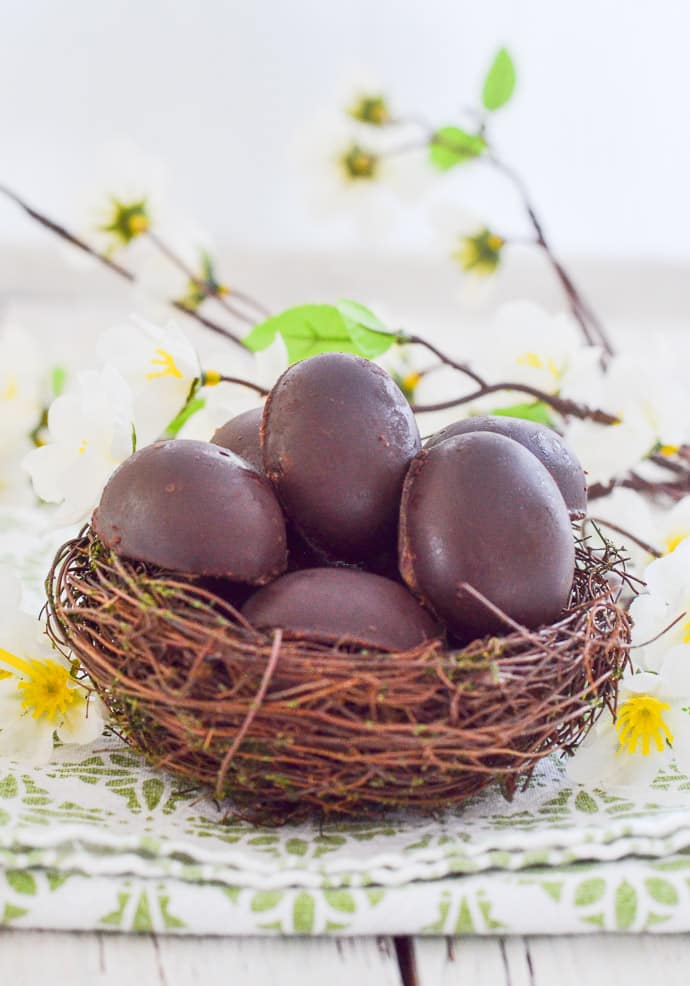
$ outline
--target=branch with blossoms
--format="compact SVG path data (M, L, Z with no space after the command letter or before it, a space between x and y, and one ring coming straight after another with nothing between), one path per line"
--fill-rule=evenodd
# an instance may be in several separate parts
M385 95L379 92L361 92L345 110L347 116L373 131L385 130L387 134L412 128L416 136L378 148L358 137L342 149L339 160L344 174L351 183L373 183L379 178L382 162L403 157L421 150L426 152L430 166L438 172L444 173L474 163L487 165L497 174L511 183L522 204L531 234L512 239L482 225L470 235L459 235L452 256L466 273L493 274L499 266L504 249L512 243L532 244L544 254L562 289L569 309L579 325L586 344L599 346L608 357L614 354L613 346L602 322L580 287L557 254L525 181L518 171L499 154L490 131L494 114L510 102L515 89L516 73L512 58L504 47L495 57L484 80L480 106L464 112L468 123L436 126L420 117L394 111Z
M354 186L375 186L383 163L423 148L432 172L441 173L476 163L489 165L513 183L523 203L532 234L526 239L545 253L562 287L571 315L588 345L563 343L566 326L533 311L527 321L514 320L498 341L489 366L457 360L420 335L388 329L370 310L347 300L333 305L302 305L271 317L265 305L244 291L229 288L209 251L201 251L194 263L162 232L149 194L109 195L106 212L92 231L104 247L51 218L1 183L0 190L37 223L96 260L126 283L145 282L127 254L134 244L145 242L185 281L184 290L166 299L172 308L235 344L237 352L262 352L280 336L290 362L328 350L343 350L371 358L425 348L438 363L397 376L416 413L422 414L460 408L464 414L486 411L533 418L562 432L588 467L594 497L609 498L617 489L628 489L661 499L680 500L690 492L690 461L683 451L690 443L690 434L678 433L683 414L659 412L658 399L664 400L665 382L651 395L649 383L623 373L603 324L555 251L522 177L498 154L489 131L496 112L508 104L515 88L515 67L503 48L494 59L483 83L480 109L469 114L463 125L434 126L393 112L387 99L379 93L361 93L347 106L346 115L358 129L357 137L338 154L339 172ZM245 379L230 366L227 373L199 365L176 339L156 338L151 329L140 330L139 348L146 352L147 378L161 379L176 403L159 398L155 431L136 406L132 423L139 442L166 434L186 434L199 414L217 402L208 395L223 382L263 397L271 384ZM456 241L455 257L465 271L491 273L499 267L504 249L517 239L502 236L485 226ZM450 369L474 385L454 396L434 392L434 400L424 399L425 382L438 366ZM32 433L37 445L50 435L49 415L45 407ZM371 148L361 139L362 131L394 138L387 148ZM402 127L415 129L413 138L402 144L398 136ZM595 386L581 389L584 363ZM136 392L133 403L143 404Z

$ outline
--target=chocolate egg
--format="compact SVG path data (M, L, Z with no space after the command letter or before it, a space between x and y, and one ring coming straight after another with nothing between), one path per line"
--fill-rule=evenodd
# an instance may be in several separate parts
M189 440L159 441L136 452L117 469L108 482L93 516L92 525L101 541L118 555L188 574L221 576L240 582L262 585L283 572L287 563L285 523L280 506L268 481L232 452L209 443Z
M411 408L392 378L377 365L363 358L329 352L293 365L279 378L266 403L262 427L264 467L289 518L303 537L330 559L351 562L364 561L394 541L402 484L409 463L420 447L419 433Z
M520 443L497 433L477 432L450 438L418 453L407 475L402 498L399 547L401 572L408 585L464 640L510 629L507 623L462 585L467 583L518 624L533 628L555 621L567 605L574 575L574 540L568 510L554 479L540 461Z
M263 405L244 412L231 419L215 431L211 443L227 449L242 457L259 473L264 473L261 447L260 432L263 410Z
M345 568L322 568L289 573L255 593L241 610L249 622L259 629L281 628L300 638L336 643L346 643L388 651L401 651L411 649L439 635L440 629L433 617L419 604L405 587L386 578L358 570Z
M493 415L472 417L451 424L430 437L425 443L425 448L431 448L448 439L457 435L480 431L501 434L518 442L534 454L550 473L559 487L572 518L580 519L585 516L587 508L587 485L583 468L573 452L562 438L550 428L528 420L504 416Z

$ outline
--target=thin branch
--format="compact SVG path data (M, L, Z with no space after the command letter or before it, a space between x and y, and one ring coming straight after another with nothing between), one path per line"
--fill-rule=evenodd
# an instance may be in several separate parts
M202 385L216 385L222 382L241 386L254 391L262 397L268 396L270 390L254 382L242 378L217 374L206 371L202 374L201 381Z
M662 552L637 536L628 530L612 522L599 517L588 517L587 520L594 524L604 526L624 537L632 542L652 556L658 558L662 556Z
M504 382L495 384L484 384L474 391L461 397L432 404L420 405L413 405L414 413L424 413L444 410L474 402L480 398L490 394L505 391L512 391L525 394L540 402L547 404L564 417L574 417L584 420L590 420L603 425L614 425L618 423L619 419L605 411L588 406L569 399L549 394L538 389L518 382Z
M205 296L214 298L228 313L250 325L255 325L255 319L233 305L221 291L220 286L198 277L180 256L153 230L149 228L145 235L156 248L164 256L194 284ZM230 289L231 295L254 308L255 312L263 317L268 317L270 313L265 307L245 293L234 289Z
M486 386L486 381L466 364L458 362L441 351L434 345L418 335L412 334L401 333L398 337L400 344L420 345L425 348L439 359L444 364L467 376L481 387Z
M130 270L94 248L74 233L29 205L15 191L0 183L0 193L13 202L29 216L43 227L94 259L117 275L131 284L137 283L137 276ZM231 330L211 320L177 301L166 302L176 310L214 332L221 335L247 351L240 337Z

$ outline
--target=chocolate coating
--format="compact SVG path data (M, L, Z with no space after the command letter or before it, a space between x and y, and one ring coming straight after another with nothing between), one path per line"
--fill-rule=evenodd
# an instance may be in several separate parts
M430 437L425 443L424 448L430 448L449 438L457 435L480 431L504 435L518 442L534 454L550 473L559 487L572 518L581 520L587 513L587 483L583 468L574 453L563 439L552 429L532 421L505 416L494 415L467 418L451 424Z
M222 576L235 581L261 585L283 572L287 563L285 522L277 499L267 480L250 468L245 461L227 450L206 442L186 440L159 441L136 452L119 467L107 483L91 524L102 542L119 555L183 573Z
M532 628L556 621L568 603L574 572L574 540L568 511L556 483L544 466L520 443L501 435L477 432L448 439L431 448L422 450L412 463L404 485L400 527L400 568L406 583L464 640L496 632L505 633L510 628L478 599L460 588L463 582L471 585L516 622Z
M409 463L420 447L419 432L411 408L392 378L377 365L361 357L329 352L293 365L279 378L266 403L262 427L262 443L265 469L289 518L303 537L332 560L360 563L394 541L402 484Z
M408 650L439 635L441 629L433 618L402 585L377 575L350 568L321 568L289 573L255 593L242 609L243 614L256 628L267 629L280 627L297 637L328 642L348 643L390 651Z
M260 436L261 423L263 414L263 405L244 412L231 419L215 431L210 441L214 444L225 448L244 458L252 467L256 471L263 474L264 470Z

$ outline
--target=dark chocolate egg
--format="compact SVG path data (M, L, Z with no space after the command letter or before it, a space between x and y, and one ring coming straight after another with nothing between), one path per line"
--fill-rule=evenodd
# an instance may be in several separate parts
M504 435L518 442L534 454L550 473L559 487L572 518L580 519L585 516L587 508L587 485L583 468L574 453L560 436L550 428L528 420L505 416L494 415L471 417L451 424L430 437L425 443L425 448L430 448L455 435L481 431Z
M235 581L261 585L284 572L287 563L285 522L279 503L268 481L232 452L207 442L185 440L159 441L136 452L117 469L108 482L93 516L93 528L101 541L118 555L188 574L222 576Z
M215 431L211 440L213 444L223 447L242 457L258 472L263 473L263 461L261 448L260 431L263 412L263 405L244 412L231 419Z
M281 628L300 638L352 644L388 651L401 651L411 649L440 634L439 625L404 586L377 575L350 568L321 568L289 573L255 593L245 605L242 612L249 622L259 629Z
M375 363L352 355L333 353L320 355L291 366L278 380L266 403L262 427L263 463L287 514L304 539L331 559L352 562L364 561L394 541L402 484L409 463L420 447L419 431L409 404L391 377Z
M406 583L464 640L492 633L508 633L511 627L462 586L466 582L518 624L533 628L556 621L568 603L574 572L574 540L568 510L554 479L538 459L521 444L502 435L480 432L453 437L420 452L412 463L405 482L402 501L399 544L401 572Z

